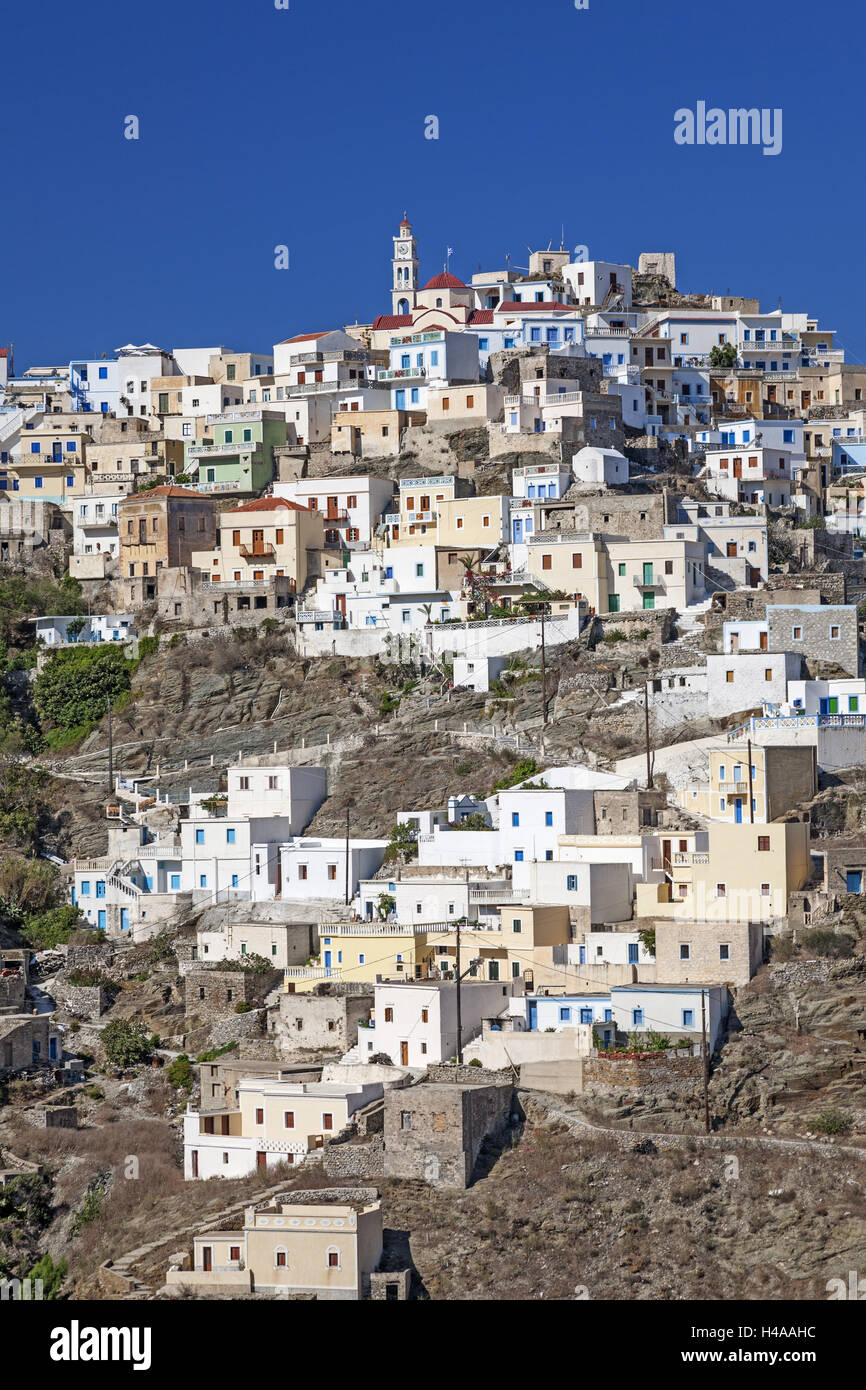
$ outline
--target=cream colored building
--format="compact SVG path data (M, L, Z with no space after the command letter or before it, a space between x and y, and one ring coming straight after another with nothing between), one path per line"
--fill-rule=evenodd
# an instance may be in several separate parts
M652 540L615 540L606 538L608 603L608 612L651 610L657 607L682 609L700 601L706 596L704 577L705 546L701 542L666 539Z
M245 1210L243 1224L239 1230L212 1230L195 1237L192 1259L187 1255L170 1266L166 1278L166 1285L193 1289L200 1293L310 1293L323 1300L358 1300L369 1293L370 1276L377 1268L383 1252L381 1207L376 1189L358 1189L347 1197L343 1188L338 1201L330 1201L328 1188L315 1193L290 1192Z
M287 1081L277 1078L250 1076L238 1082L238 1106L205 1113L188 1109L184 1117L184 1177L193 1180L215 1177L236 1178L267 1167L303 1162L306 1155L346 1129L354 1113L382 1097L382 1085Z
M705 832L691 832L661 837L663 882L636 884L636 916L643 917L672 918L687 922L725 921L742 922L769 921L787 916L789 894L802 888L811 875L810 826L808 820L759 824L714 824ZM696 837L706 838L707 850L697 850Z
M193 552L191 563L212 582L257 583L266 582L273 576L285 576L295 581L296 592L300 592L306 583L310 567L310 552L320 551L324 544L324 523L322 514L285 499L264 496L220 514L216 550Z
M530 574L541 581L549 588L573 597L580 594L595 613L606 613L608 609L608 567L606 553L600 536L589 533L556 533L551 532L536 537L527 547L527 567Z

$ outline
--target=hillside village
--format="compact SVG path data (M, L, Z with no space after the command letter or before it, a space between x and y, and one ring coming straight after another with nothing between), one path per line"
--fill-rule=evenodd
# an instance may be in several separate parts
M13 347L0 350L0 1204L0 1279L41 1277L67 1298L569 1298L590 1281L597 1297L816 1297L862 1245L866 1011L866 676L863 669L866 499L866 373L807 312L763 311L755 298L677 290L675 253L639 253L636 266L576 259L566 249L531 252L528 267L421 277L419 240L405 214L392 239L390 284L374 321L295 334L266 352L128 344L98 359L15 370ZM726 1203L722 1160L733 1154L745 1173Z

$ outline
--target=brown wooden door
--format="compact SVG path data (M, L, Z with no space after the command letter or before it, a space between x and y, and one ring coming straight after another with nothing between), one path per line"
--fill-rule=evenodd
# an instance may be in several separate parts
M400 1046L401 1065L405 1067L409 1065L409 1056L408 1041L401 1041Z
M669 871L671 866L671 840L667 839L662 841L662 858L665 869Z
M737 542L727 542L726 552L728 557L737 557Z
M252 533L252 544L254 553L261 554L264 548L264 531L261 529L254 529Z
M257 1168L262 1169L266 1167L266 1151L257 1151L256 1156L256 1164Z
M198 1151L193 1150L191 1154L191 1166L193 1178L197 1178L199 1174Z
M205 1272L210 1272L212 1269L212 1247L203 1247L202 1252L202 1267Z
M759 647L761 651L766 651L768 648L768 634L762 631L759 635Z
M738 479L742 478L742 460L735 458L733 464L733 476Z

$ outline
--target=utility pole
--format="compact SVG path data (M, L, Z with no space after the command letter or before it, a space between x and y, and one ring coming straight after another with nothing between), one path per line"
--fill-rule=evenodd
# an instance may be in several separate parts
M350 809L347 803L346 810L345 843L345 903L348 907L350 900Z
M653 790L653 779L651 759L650 741L649 706L648 689L649 677L647 676L644 687L645 723L645 740L646 756L647 778L647 790Z
M458 1066L462 1065L463 1060L462 1043L461 981L461 969L460 946L461 938L459 918L456 923L456 1017L457 1039L456 1055Z
M702 986L701 1014L702 1018L702 1065L703 1087L703 1100L705 1132L710 1134L710 1121L708 1087L708 1065L706 1023L706 991Z
M112 704L110 695L106 697L107 704L108 726L108 771L109 793L112 797L114 793L113 752Z
M750 823L754 824L754 808L753 785L752 762L752 749L751 740L747 739L748 772L749 795L750 817Z
M543 725L547 726L548 718L546 684L546 656L545 633L545 608L541 609L541 672L542 694L542 711Z

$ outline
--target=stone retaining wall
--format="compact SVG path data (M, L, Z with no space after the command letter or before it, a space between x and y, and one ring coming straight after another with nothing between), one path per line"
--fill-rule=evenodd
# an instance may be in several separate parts
M342 1178L354 1177L363 1178L378 1178L384 1176L385 1156L384 1136L379 1133L364 1143L355 1143L330 1141L322 1151L322 1169L329 1177ZM329 1200L337 1200L329 1192Z

